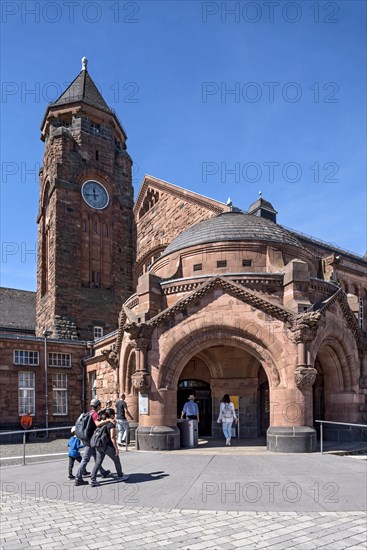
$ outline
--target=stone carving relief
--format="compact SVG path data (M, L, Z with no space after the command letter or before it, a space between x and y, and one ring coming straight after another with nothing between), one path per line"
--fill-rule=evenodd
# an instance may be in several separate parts
M295 369L295 380L297 387L301 390L306 390L311 388L315 381L317 373L316 368L300 366Z
M312 341L315 337L318 329L321 316L320 312L307 312L296 316L292 325L290 329L293 334L293 339L295 343L301 342Z
M115 350L111 349L112 350L103 350L102 352L102 356L103 354L104 358L113 369L118 369L119 367L119 359L118 355Z
M134 388L141 393L148 393L151 385L151 377L147 365L146 355L151 343L151 335L154 328L146 324L140 324L133 322L125 326L125 330L128 334L132 345L135 349L138 370L131 375L131 381Z
M150 374L146 371L136 371L132 376L132 384L134 388L138 391L142 393L148 393L150 389L151 383L151 378Z

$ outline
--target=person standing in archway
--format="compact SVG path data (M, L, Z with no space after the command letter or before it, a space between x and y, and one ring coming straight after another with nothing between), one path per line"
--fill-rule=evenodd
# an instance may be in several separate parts
M231 438L232 432L231 434L232 426L233 422L237 423L237 418L234 406L230 399L229 395L225 394L220 405L220 409L218 418L217 422L222 423L222 427L223 433L226 439L226 445L229 446L231 445Z
M195 396L193 395L189 395L188 400L184 405L183 410L181 416L182 419L185 415L187 419L192 420L197 420L199 423L199 409L198 405L195 401Z

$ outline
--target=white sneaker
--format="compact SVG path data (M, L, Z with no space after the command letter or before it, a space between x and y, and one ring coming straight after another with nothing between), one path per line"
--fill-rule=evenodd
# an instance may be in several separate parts
M229 438L226 438L226 446L230 445L229 444Z
M232 439L228 438L228 445L231 446L231 440Z

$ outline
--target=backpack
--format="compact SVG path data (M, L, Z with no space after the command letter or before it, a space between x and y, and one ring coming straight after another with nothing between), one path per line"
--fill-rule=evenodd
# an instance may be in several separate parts
M230 404L226 403L225 404L225 405L223 413L223 419L225 422L229 422L233 421L234 417L232 407L231 409Z
M90 442L90 446L96 448L106 447L110 441L110 437L109 433L107 429L107 425L102 425L104 426L98 427L96 428L91 438Z
M90 413L82 413L77 420L75 424L75 431L76 437L84 441L89 441L93 434L96 428L95 424Z

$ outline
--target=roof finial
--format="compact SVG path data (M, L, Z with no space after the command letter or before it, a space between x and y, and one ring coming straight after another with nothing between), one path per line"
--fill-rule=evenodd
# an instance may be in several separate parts
M232 211L232 202L230 197L228 197L226 204L228 206L230 211Z
M87 65L88 61L86 57L83 57L82 60L82 70L87 70Z

